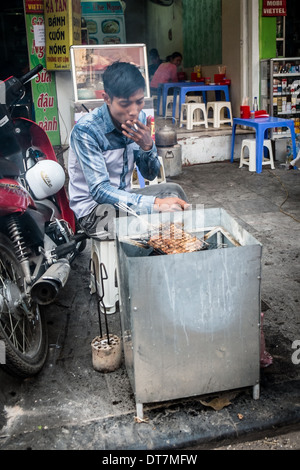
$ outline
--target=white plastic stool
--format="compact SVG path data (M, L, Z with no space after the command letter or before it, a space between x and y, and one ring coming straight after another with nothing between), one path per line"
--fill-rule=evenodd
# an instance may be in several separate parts
M145 186L154 184L165 183L166 181L164 166L163 159L162 157L158 156L158 158L160 162L160 172L158 176L153 180L152 181L144 179L145 185ZM135 165L131 178L131 188L141 188L140 184L139 179L137 175L137 170Z
M197 103L191 102L189 103L183 103L181 107L180 123L180 127L185 123L188 130L192 130L194 126L204 125L208 129L208 123L205 103ZM202 112L202 118L200 117Z
M194 95L190 95L186 94L185 99L185 103L191 103L189 102L197 103L201 103L203 102L202 97L203 96Z
M173 95L168 95L166 98L166 111L164 117L172 117L173 103ZM162 100L161 99L160 106L160 115L163 115L162 102ZM177 108L176 112L178 112L178 102L177 104Z
M231 104L230 102L222 101L215 101L213 102L208 102L207 105L207 119L209 123L212 123L214 128L220 128L220 124L230 123L232 127L233 124ZM211 118L209 115L209 111L210 111L211 109L213 114ZM225 111L226 109L229 114L226 118L225 114Z
M95 268L95 274L94 276L93 268L91 269L90 286L90 293L92 294L96 292L95 275L96 277L97 289L98 294L102 297L103 295L103 302L105 306L107 314L111 314L116 312L116 303L119 298L119 292L117 282L117 270L116 251L115 240L110 240L100 241L92 238L91 253L91 261ZM100 263L103 263L105 270L104 270ZM102 289L102 285L101 278L103 282L103 291ZM107 280L105 278L107 274Z
M256 170L256 139L243 139L242 143L239 168L241 168L244 164L248 166L250 171L255 172ZM272 144L270 139L266 139L263 144L268 150L269 158L263 157L262 165L271 165L271 169L275 169L273 155ZM248 149L248 156L245 155L245 150Z

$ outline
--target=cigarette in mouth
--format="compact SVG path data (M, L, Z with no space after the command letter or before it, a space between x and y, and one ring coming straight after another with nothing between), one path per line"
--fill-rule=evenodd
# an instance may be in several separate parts
M138 127L134 122L133 127L135 130L138 130Z

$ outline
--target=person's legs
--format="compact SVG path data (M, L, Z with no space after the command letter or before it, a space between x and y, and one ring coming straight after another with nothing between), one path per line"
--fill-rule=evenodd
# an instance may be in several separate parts
M176 183L161 183L159 184L149 185L142 188L137 188L130 191L133 192L146 195L150 195L155 196L159 198L173 197L177 197L187 202L188 202L187 196L181 186Z
M114 221L117 212L114 206L110 204L100 204L95 207L91 213L85 216L78 220L79 224L81 228L89 237L103 240L112 239L114 238Z

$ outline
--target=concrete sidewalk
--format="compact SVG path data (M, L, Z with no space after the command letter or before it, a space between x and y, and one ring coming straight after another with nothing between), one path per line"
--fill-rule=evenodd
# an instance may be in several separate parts
M53 449L80 450L146 450L150 454L157 450L208 449L261 435L267 436L287 426L300 424L300 268L300 170L284 170L277 162L275 171L264 168L262 174L250 173L247 168L239 169L237 163L226 162L185 167L181 175L171 179L182 185L192 204L204 204L205 208L222 207L263 245L261 297L264 314L264 330L267 349L273 357L273 365L261 370L261 392L259 400L253 400L251 389L236 390L207 397L192 397L169 402L144 405L145 422L137 422L135 400L124 363L115 372L104 374L95 371L92 366L90 342L99 332L96 298L89 292L89 246L75 261L68 284L60 294L55 303L48 308L49 352L47 363L39 376L22 382L7 375L0 369L0 450L26 449L41 450ZM108 316L110 333L120 334L120 319L118 313ZM213 409L211 401L217 397L220 409Z

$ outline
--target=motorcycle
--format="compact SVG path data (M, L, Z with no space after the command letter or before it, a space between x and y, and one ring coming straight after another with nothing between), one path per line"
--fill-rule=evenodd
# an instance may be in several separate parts
M5 350L4 369L11 374L24 378L36 375L44 367L48 350L48 337L45 316L45 306L53 302L59 292L65 285L69 276L72 261L84 249L86 242L86 234L76 230L76 219L69 205L65 185L65 173L57 158L51 143L44 129L33 121L25 117L12 118L13 111L25 92L25 85L43 69L43 65L39 65L18 79L12 76L0 83L0 252L0 341L4 342Z

